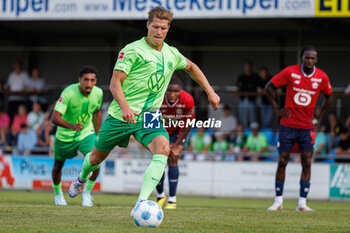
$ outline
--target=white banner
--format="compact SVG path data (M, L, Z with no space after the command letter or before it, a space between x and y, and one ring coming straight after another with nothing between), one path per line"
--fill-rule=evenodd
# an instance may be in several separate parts
M0 0L0 20L53 20L60 19L64 20L73 19L79 20L84 19L90 20L94 19L98 20L115 19L146 19L148 11L152 8L158 6L162 6L175 12L175 18L215 18L268 17L279 17L283 18L290 17L315 17L315 0Z
M178 195L185 195L225 197L273 198L275 193L274 191L275 173L277 167L276 163L227 162L202 162L180 161L179 166L180 174L178 188ZM144 172L151 160L122 159L118 159L113 161L106 161L101 178L102 179L101 190L105 192L134 193L138 193L141 187ZM325 200L329 198L329 191L330 169L328 164L313 164L312 168L311 189L308 197L314 199L321 199ZM297 163L291 163L287 166L286 175L286 180L284 188L284 196L287 198L298 198L299 194L299 184L301 172L301 165ZM165 190L167 190L168 179L166 171Z

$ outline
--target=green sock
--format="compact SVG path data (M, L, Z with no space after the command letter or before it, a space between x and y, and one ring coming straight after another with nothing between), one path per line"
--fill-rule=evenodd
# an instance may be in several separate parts
M62 192L62 183L61 182L57 185L56 186L53 182L52 184L53 188L55 194L61 194Z
M164 155L160 154L154 154L151 162L146 170L144 174L143 181L141 189L138 200L147 200L160 180L163 174L165 167L166 166L168 157Z
M91 152L89 152L85 157L83 164L82 170L80 175L80 179L84 181L85 180L87 179L90 173L98 168L99 168L100 164L93 166L92 166L90 162L90 158Z
M86 183L84 190L85 191L86 191L90 192L93 188L96 182L97 181L93 181L89 179Z

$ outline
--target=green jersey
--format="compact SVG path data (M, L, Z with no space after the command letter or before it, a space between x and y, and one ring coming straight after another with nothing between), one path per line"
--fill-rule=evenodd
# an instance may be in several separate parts
M80 83L76 83L70 85L63 90L59 99L56 103L54 110L62 114L62 119L68 122L73 124L80 123L84 123L83 129L79 132L74 131L70 129L58 126L56 134L56 138L64 142L68 142L79 141L83 139L87 136L95 132L92 120L92 114L97 110L101 108L102 101L103 97L103 93L102 89L96 86L93 87L90 94L86 97L80 92L79 87Z
M114 68L116 70L120 70L128 75L121 85L127 102L131 109L141 116L134 119L137 121L141 121L143 117L143 112L148 111L155 111L159 109L161 105L168 85L174 71L185 68L187 64L185 57L174 47L170 46L164 42L161 51L158 51L149 46L144 38L141 39L127 45L121 50ZM124 121L122 117L122 111L116 100L113 100L108 110L108 114L119 120Z
M212 141L210 134L206 133L204 133L201 135L200 136L197 132L195 135L194 133L190 139L190 142L193 147L194 151L197 152L201 152L206 146L210 146Z
M265 148L268 148L268 145L267 140L265 135L259 133L257 137L256 137L252 134L249 135L247 139L246 145L250 150L252 152L258 152ZM265 152L268 153L268 151Z

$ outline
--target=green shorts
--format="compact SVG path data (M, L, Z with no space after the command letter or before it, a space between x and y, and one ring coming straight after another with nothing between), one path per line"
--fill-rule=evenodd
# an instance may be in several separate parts
M123 147L127 147L129 143L130 137L132 134L137 141L141 143L144 147L148 148L148 144L156 137L162 135L166 137L169 141L169 137L167 131L163 127L156 129L143 128L143 122L137 122L134 126L133 124L124 122L113 117L109 115L105 121L104 121L98 134L95 146L98 150L104 152L108 152L113 150L115 146Z
M53 151L55 160L61 161L75 157L78 153L77 154L78 149L84 156L89 152L92 151L94 144L96 140L96 136L95 134L91 134L87 136L83 139L84 140L73 142L65 142L61 141L56 138L55 138Z

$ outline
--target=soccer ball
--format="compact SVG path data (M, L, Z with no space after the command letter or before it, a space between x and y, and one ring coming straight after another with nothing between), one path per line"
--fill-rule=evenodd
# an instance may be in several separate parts
M153 201L148 200L139 203L136 205L134 210L132 216L136 225L142 227L158 227L161 223L163 219L163 213L162 209L157 203Z

